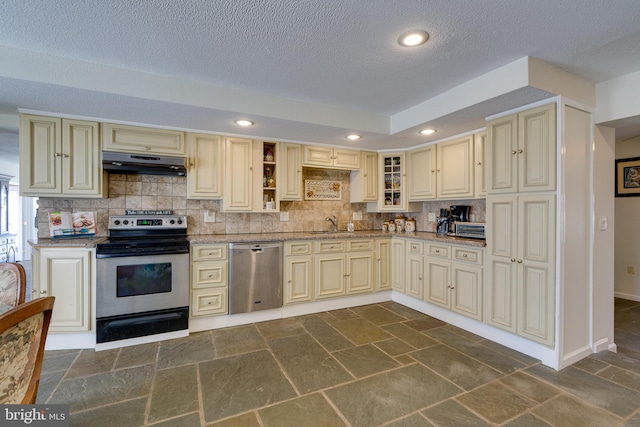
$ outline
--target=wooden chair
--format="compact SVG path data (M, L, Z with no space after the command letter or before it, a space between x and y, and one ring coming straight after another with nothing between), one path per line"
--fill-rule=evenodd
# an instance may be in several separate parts
M0 315L0 404L35 404L38 389L46 339L53 309L55 297L44 297L22 304Z
M0 312L7 310L20 304L24 303L26 295L26 275L24 267L20 263L5 262L0 264Z

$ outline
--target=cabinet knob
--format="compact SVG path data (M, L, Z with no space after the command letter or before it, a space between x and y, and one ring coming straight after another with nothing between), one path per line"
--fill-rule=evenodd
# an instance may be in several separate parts
M512 154L514 155L518 153L517 152L516 150L512 150L511 153Z
M513 258L511 258L510 260L511 262L515 262L517 261Z
M151 150L151 147L145 147L143 148L147 151Z
M60 157L63 155L60 153L56 153L55 152L54 157Z
M436 171L432 169L431 172L434 173Z
M479 166L483 164L481 162L477 162L478 167Z
M290 281L289 279L287 283L292 283L291 279Z
M461 255L466 258L468 255L466 254Z
M438 249L435 250L436 253L440 253L440 250Z
M523 149L519 149L518 152L519 153L523 153L524 150Z
M64 154L63 152L62 156L63 158L67 158L70 157L69 154Z
M522 259L518 259L517 262L519 263L523 263L523 260Z
M45 295L47 294L47 291L46 290L42 290L41 289L40 294Z

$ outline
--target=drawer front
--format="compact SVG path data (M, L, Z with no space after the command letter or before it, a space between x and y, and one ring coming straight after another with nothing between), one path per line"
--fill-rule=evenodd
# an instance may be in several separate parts
M226 260L228 257L228 246L225 244L216 244L212 245L191 245L191 260L195 261Z
M348 240L347 245L348 251L361 251L374 250L374 243L372 239L368 239L364 240Z
M344 252L346 248L345 241L331 240L325 241L315 241L315 253L329 253Z
M308 241L303 242L285 242L284 247L284 251L285 255L303 255L312 254L313 250L312 242Z
M221 287L228 287L228 261L218 261L216 262L202 262L192 263L192 277L191 282L194 289L200 288Z
M228 310L228 293L227 288L214 288L210 289L197 289L192 291L191 296L191 317L201 316L223 314L227 314Z
M453 251L452 258L457 261L467 262L480 265L484 262L483 261L482 250L458 247L453 247Z
M407 253L411 254L422 255L424 252L424 245L422 242L409 240L406 244L406 249Z
M451 247L447 245L434 244L430 244L428 247L428 255L434 257L444 258L449 259L450 257Z

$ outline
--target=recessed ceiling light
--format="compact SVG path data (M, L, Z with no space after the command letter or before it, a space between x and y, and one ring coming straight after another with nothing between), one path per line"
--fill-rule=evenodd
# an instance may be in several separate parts
M245 127L254 125L254 122L248 120L240 119L241 120L237 120L234 122L240 126L241 126Z
M411 30L401 35L398 40L398 44L404 47L413 47L421 45L425 43L429 39L429 35L426 31L422 30Z
M423 135L431 135L435 133L437 131L434 129L424 129L419 132L419 133Z
M361 136L357 134L349 134L351 135L347 135L347 139L348 139L353 141L361 139Z

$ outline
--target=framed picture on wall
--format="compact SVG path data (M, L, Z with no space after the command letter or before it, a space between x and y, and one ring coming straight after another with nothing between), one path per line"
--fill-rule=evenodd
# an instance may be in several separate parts
M640 196L640 157L630 158L616 160L616 188L615 197Z

